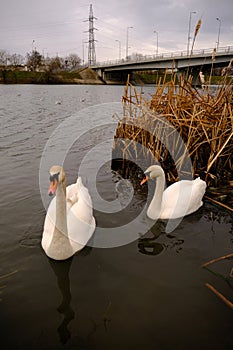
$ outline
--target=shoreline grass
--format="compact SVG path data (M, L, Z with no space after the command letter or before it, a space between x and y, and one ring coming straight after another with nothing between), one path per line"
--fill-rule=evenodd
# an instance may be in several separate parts
M233 87L232 80L213 88L209 84L200 89L192 86L192 80L181 77L177 86L175 73L169 82L160 81L151 97L147 98L127 81L123 98L123 118L119 121L114 143L113 152L117 157L125 160L129 157L137 162L139 158L144 158L150 162L154 156L165 170L167 183L171 183L178 180L177 170L192 178L199 176L206 181L208 188L207 192L209 196L220 202L225 202L226 207L233 208L233 161L232 157L233 151ZM192 172L184 166L187 155L192 160ZM143 151L138 151L127 139L143 145ZM181 146L180 137L184 143L186 150ZM170 127L165 126L166 122Z

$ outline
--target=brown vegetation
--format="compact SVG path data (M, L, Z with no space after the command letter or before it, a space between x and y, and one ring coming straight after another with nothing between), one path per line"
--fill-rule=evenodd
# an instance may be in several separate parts
M192 86L191 79L180 78L178 85L174 84L176 80L175 74L173 79L166 83L160 80L151 99L143 97L143 93L138 93L135 88L128 83L123 98L124 118L119 121L114 148L115 157L126 159L134 159L136 164L139 159L146 158L151 163L155 157L165 170L168 182L178 181L178 175L193 177L199 176L207 182L208 188L208 195L220 204L225 202L224 206L231 209L233 205L232 195L233 191L233 161L232 157L233 149L233 86L232 81L212 89L209 85L200 90ZM191 170L186 165L187 157L191 158L192 164ZM132 141L142 144L145 148L138 149ZM182 146L181 138L186 146Z

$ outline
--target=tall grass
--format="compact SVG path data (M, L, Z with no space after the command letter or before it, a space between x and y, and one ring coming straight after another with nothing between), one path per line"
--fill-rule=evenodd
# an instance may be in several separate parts
M225 188L227 193L233 190L233 155L233 80L217 87L213 91L209 85L203 90L193 87L190 79L181 78L177 86L175 74L173 79L166 83L160 80L151 98L146 98L127 82L123 99L124 118L119 122L116 137L135 141L141 143L144 147L140 154L135 150L129 148L130 142L121 141L121 145L115 145L122 157L126 157L127 152L134 153L135 160L143 157L152 161L151 154L155 156L166 171L167 179L172 182L177 180L177 170L186 172L184 165L187 154L192 160L192 174L186 174L193 177L199 176L206 181L209 188ZM176 135L180 136L185 143L188 153L183 152L179 139ZM172 127L169 132L162 127L165 119ZM176 155L176 163L171 158L171 154ZM166 137L166 145L162 142Z
M195 28L194 35L192 43L191 51L190 55L192 55L195 42L197 35L201 27L202 22L201 19L199 19Z

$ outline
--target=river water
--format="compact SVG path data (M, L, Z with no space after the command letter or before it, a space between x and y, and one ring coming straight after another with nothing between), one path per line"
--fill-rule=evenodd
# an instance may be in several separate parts
M232 259L211 265L209 269L204 269L200 266L209 260L232 252L233 234L233 217L226 211L205 200L202 208L182 221L170 234L166 233L163 221L148 225L143 210L147 199L145 193L134 191L130 183L111 170L111 150L117 119L114 113L120 113L120 102L125 89L121 86L80 86L0 85L1 152L1 194L0 198L1 218L0 311L1 349L140 349L198 349L227 350L233 348L233 334L232 311L206 287L205 283L211 284L233 302L232 280L229 276L232 266ZM48 259L40 245L46 211L50 199L45 195L48 184L48 166L63 160L67 176L67 184L74 182L80 172L89 189L93 200L94 213L97 223L96 237L79 253L67 261L58 262ZM153 87L144 87L144 93L153 92ZM98 167L96 177L91 176Z

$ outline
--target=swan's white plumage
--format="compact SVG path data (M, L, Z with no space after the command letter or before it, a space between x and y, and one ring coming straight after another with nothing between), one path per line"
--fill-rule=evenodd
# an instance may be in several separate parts
M63 233L63 236L54 237L54 232L56 224L56 204L57 196L53 198L49 206L45 220L41 244L46 254L51 258L58 260L63 260L68 258L84 247L90 239L95 229L95 220L93 216L92 201L87 188L82 183L81 177L78 177L77 182L66 187L66 204L67 226L67 233Z
M203 205L202 198L205 192L206 185L204 181L199 178L191 181L187 180L182 180L173 184L163 191L161 213L160 218L178 218L192 213L199 209Z
M203 204L202 199L204 195L206 188L206 182L198 178L194 180L182 180L175 183L171 185L164 190L165 180L164 172L160 166L156 165L148 168L144 173L149 173L150 178L156 178L156 188L154 196L148 208L147 213L148 217L152 219L174 219L179 218L192 213L198 210Z

